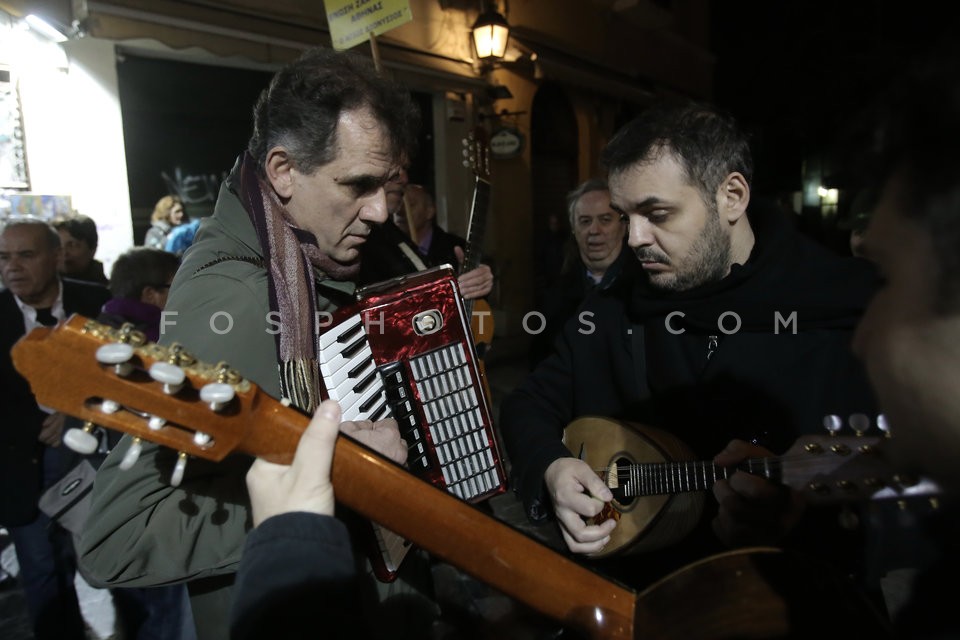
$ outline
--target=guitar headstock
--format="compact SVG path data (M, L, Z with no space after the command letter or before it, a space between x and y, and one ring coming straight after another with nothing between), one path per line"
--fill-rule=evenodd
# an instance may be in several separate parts
M148 342L143 335L128 325L119 330L76 315L56 327L36 329L21 339L12 350L14 366L29 381L38 403L88 422L114 429L180 452L218 462L234 451L258 453L243 444L255 425L254 408L270 398L224 363L213 365L199 361L177 344L167 347Z
M490 156L489 137L485 129L481 127L475 127L463 141L464 166L470 168L473 174L480 179L489 182L491 178L490 167Z
M877 416L876 429L872 426L869 417L864 414L853 414L848 418L849 430L838 416L827 416L824 420L827 435L802 435L778 461L781 466L781 482L804 493L811 503L836 503L916 496L921 490L927 495L932 494L930 482L902 473L885 455L885 448L890 445L890 435L883 415Z

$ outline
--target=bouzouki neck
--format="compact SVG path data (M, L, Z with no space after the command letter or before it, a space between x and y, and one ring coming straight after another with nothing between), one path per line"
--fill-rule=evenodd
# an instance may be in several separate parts
M782 484L781 462L780 458L758 458L746 460L735 467L721 467L710 461L689 461L654 463L641 463L616 467L617 487L613 490L622 496L631 497L671 494L707 490L711 489L717 480L729 478L735 471L741 470Z
M460 270L461 274L471 271L480 265L490 203L491 184L490 179L490 163L486 132L478 126L464 142L465 146L466 163L471 169L475 178L473 197L470 211L464 259ZM474 300L465 300L467 316L472 318Z

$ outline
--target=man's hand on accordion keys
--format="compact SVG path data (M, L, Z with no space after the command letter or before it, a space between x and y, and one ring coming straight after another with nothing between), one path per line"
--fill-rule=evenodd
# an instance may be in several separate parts
M403 465L407 462L408 452L408 446L401 436L396 420L390 418L374 422L368 421L352 421L340 423L340 431L398 464Z

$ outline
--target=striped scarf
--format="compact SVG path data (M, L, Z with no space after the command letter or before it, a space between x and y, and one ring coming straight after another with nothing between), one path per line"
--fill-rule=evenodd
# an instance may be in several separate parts
M255 159L245 152L240 169L239 197L256 230L268 272L268 289L271 317L279 317L281 329L275 336L281 395L301 410L312 413L320 401L320 379L317 357L316 270L320 271L320 279L348 280L354 278L359 270L359 263L346 265L337 262L319 250L314 234L296 226L271 186L257 174Z

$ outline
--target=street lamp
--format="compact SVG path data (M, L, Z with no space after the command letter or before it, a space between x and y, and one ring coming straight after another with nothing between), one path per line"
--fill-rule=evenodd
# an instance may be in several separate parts
M480 14L472 28L473 39L478 58L483 62L493 62L503 58L506 50L510 28L506 19L499 13L491 8Z

